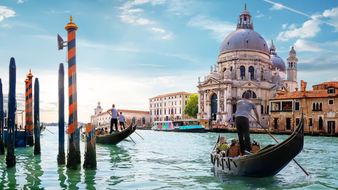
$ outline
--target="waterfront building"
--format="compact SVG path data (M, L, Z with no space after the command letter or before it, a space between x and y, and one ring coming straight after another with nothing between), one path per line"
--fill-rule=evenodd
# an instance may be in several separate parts
M291 132L295 126L299 123L302 113L304 113L304 120L305 132L312 134L321 134L338 135L338 81L334 82L324 82L313 86L313 90L306 91L307 82L301 81L300 91L290 92L279 92L276 97L270 100L271 112L270 125L270 129L277 132Z
M124 109L117 109L118 113L122 112L126 120L126 125L128 125L132 123L136 123L138 128L139 127L150 127L150 118L149 111L136 110ZM106 110L108 111L103 111L102 107L101 106L99 101L97 106L94 110L94 115L91 116L91 123L96 126L110 126L111 115L108 113L111 109Z
M183 92L176 92L172 93L162 94L149 99L149 106L151 122L156 121L165 121L178 119L182 119L185 117L184 112L185 107L187 103L188 97L193 93Z
M211 66L210 72L202 81L199 77L198 83L199 103L199 109L198 118L211 121L211 127L217 127L220 125L225 125L232 120L236 109L236 102L243 97L244 92L250 92L252 100L257 106L261 121L264 126L267 126L269 118L269 99L273 98L278 90L282 90L291 92L295 90L297 86L297 58L295 49L292 46L287 59L288 66L287 69L283 60L279 57L274 43L272 41L269 49L267 43L261 35L255 31L250 14L246 7L240 15L236 30L226 37L221 45L216 66ZM254 127L255 122L251 121Z

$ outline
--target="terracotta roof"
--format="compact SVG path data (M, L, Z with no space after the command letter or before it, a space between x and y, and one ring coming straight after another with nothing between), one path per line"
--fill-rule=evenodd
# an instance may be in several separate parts
M180 92L168 93L159 95L151 98L149 99L159 98L171 96L180 95L190 95L194 93L191 93L182 91Z
M315 85L313 85L313 89L315 90L326 89L329 87L331 87L338 88L338 81L327 81L329 82L325 82Z
M293 99L310 98L323 98L334 97L338 97L338 90L333 94L328 94L326 89L324 90L315 90L302 92L300 91L291 92L281 93L276 96L273 100L286 99Z

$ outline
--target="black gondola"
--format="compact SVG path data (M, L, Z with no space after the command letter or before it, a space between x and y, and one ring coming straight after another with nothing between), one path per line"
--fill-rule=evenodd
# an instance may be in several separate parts
M303 148L304 140L304 130L303 117L301 120L297 127L291 135L284 141L274 145L269 145L257 152L258 153L243 156L231 157L224 156L220 153L216 153L216 149L215 148L211 154L211 161L213 165L216 172L222 172L238 176L263 177L274 176L281 170L300 153Z
M136 125L131 124L128 128L119 132L115 132L111 134L101 135L96 136L96 141L97 143L106 144L111 144L115 145L117 144L126 138L133 133L136 129Z

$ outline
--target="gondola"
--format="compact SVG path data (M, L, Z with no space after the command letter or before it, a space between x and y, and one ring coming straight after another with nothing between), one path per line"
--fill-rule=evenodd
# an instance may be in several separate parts
M115 145L117 144L126 138L133 133L136 129L136 125L131 124L129 127L119 132L114 132L111 134L101 135L97 135L96 137L96 141L97 143L106 144L111 144Z
M221 153L217 153L215 147L211 155L211 161L214 167L215 172L222 172L228 174L239 176L258 177L263 177L274 176L281 170L300 153L303 148L304 140L304 122L302 117L297 127L291 135L284 141L274 145L269 145L265 147L256 153L243 156L232 157L228 157Z

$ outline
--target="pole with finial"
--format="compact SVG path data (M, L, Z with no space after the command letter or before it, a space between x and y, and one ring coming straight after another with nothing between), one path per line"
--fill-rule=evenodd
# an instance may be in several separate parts
M33 109L32 102L33 99L32 98L33 93L32 92L33 88L32 87L32 82L33 76L31 70L29 70L29 72L27 75L26 95L27 106L26 109L26 123L27 131L26 131L28 135L27 136L27 143L29 146L33 146L33 118L32 113Z
M4 155L5 153L3 138L4 136L3 137L4 131L4 116L3 103L3 99L2 82L0 78L0 155Z
M15 135L14 132L15 122L16 102L16 67L15 60L13 57L10 59L9 72L9 83L8 104L8 121L7 142L7 148L6 161L7 167L11 167L15 166L16 163L14 139Z
M58 113L59 121L58 119L59 137L59 151L57 159L58 164L65 164L65 160L64 141L64 134L65 136L64 129L65 121L64 114L65 110L64 112L64 67L62 63L61 62L59 66L58 79L58 93L59 103L58 107L59 115Z
M35 78L34 89L34 153L35 155L39 155L41 153L40 138L40 119L39 94L39 82L38 78Z
M69 114L68 128L67 130L69 137L69 145L67 163L67 168L76 168L79 163L81 162L80 151L77 139L76 138L76 134L78 126L77 111L77 97L76 64L76 31L78 28L76 24L72 20L72 16L70 16L70 21L65 27L68 34L67 36L68 58L68 92L69 104L68 108Z

